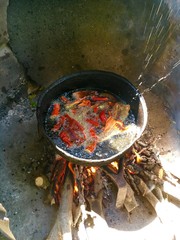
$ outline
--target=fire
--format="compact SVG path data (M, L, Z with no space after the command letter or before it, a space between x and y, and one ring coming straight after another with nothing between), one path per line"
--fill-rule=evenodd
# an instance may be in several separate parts
M111 162L108 166L108 167L113 173L117 174L119 169L119 162L117 161L113 161L115 162Z
M133 153L135 154L136 158L136 163L140 163L142 160L140 155L133 147Z
M76 181L74 184L74 192L75 194L79 192L78 187Z
M118 163L119 162L115 161L110 163L112 166L113 167L117 170L118 170L119 166L118 167Z
M87 174L88 172L88 177L89 177L95 174L97 170L97 167L88 167L87 169L86 167Z

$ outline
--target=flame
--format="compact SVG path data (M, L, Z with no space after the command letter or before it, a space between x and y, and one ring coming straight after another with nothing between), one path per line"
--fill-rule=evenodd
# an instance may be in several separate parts
M115 162L112 162L106 166L114 173L117 174L119 169L119 162L117 161L113 161Z
M139 153L133 148L133 153L135 154L136 158L136 163L140 163L142 160L142 159Z
M119 169L118 162L119 161L115 161L110 163L112 167L114 167L117 171Z
M86 168L86 170L88 174L89 177L95 174L97 170L97 167L88 167L90 168Z
M75 194L79 192L79 191L76 181L74 184L74 192Z
M89 168L91 169L91 172L95 174L97 169L98 168L93 167Z

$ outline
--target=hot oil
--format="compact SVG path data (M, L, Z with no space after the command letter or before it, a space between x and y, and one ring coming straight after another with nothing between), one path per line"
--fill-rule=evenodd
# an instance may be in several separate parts
M137 134L138 128L135 123L135 117L130 109L128 116L124 121L124 124L127 129L122 131L118 130L118 128L114 126L114 128L108 133L104 134L103 130L104 126L96 127L90 124L86 120L87 116L94 121L97 117L97 114L94 112L92 107L90 106L75 107L75 110L70 109L66 109L66 104L61 99L62 96L66 98L70 102L75 101L72 96L73 92L67 92L60 96L56 99L52 101L47 113L45 121L45 129L47 134L58 147L66 151L70 154L74 156L79 158L92 159L105 159L110 157L122 151L133 141ZM78 146L76 144L72 144L69 148L66 143L61 140L59 134L62 128L55 132L51 131L55 123L56 124L60 116L65 115L63 114L67 114L76 121L83 126L86 139L83 143ZM97 90L93 90L96 97L107 96L115 103L118 102L125 105L127 104L117 96L109 92L104 92ZM54 103L59 103L61 106L60 114L52 119L51 115ZM93 141L97 142L96 148L91 152L86 152L86 147ZM102 110L106 110L107 101L98 101L93 104L97 104ZM95 138L89 133L90 128L94 128L97 135L102 137L103 139ZM91 98L89 95L86 99ZM76 110L76 113L73 112Z

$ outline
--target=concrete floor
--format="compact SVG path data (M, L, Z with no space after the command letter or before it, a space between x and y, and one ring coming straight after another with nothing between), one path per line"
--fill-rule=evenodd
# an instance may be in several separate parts
M8 26L10 37L10 45L13 52L7 47L1 47L0 52L0 137L0 201L6 208L12 230L17 240L40 240L45 239L52 225L57 209L44 203L48 191L37 189L34 183L35 177L47 171L48 160L52 158L51 151L38 136L35 109L27 93L30 88L27 80L31 79L37 83L45 86L55 79L64 74L83 69L101 69L113 71L125 76L138 85L136 80L143 69L144 59L143 51L148 35L142 40L143 19L149 16L152 4L148 5L147 10L138 23L137 19L143 9L142 1L137 1L137 10L133 4L130 9L130 1L124 1L116 8L115 1L105 1L105 6L101 13L101 4L94 3L93 7L83 1L77 4L73 13L74 5L69 5L62 1L61 6L57 7L57 2L53 0L51 6L45 1L44 7L37 8L38 0L33 4L18 0L19 1L10 1L8 12ZM180 68L177 67L164 83L157 86L153 92L144 94L147 103L149 114L148 126L157 139L156 146L160 154L161 161L165 168L179 177L180 138L177 132L180 128L179 117L179 83L178 79ZM162 225L154 212L147 202L143 202L140 198L140 207L132 213L129 222L127 213L123 210L116 210L110 205L106 214L109 224L112 228L111 237L116 240L122 237L127 240L131 239L146 240L173 239L172 235L175 233L176 239L180 239L178 225L180 218L179 203L169 204L166 209L170 209L167 215L167 225ZM158 53L154 55L156 61L154 65L150 64L144 76L145 86L153 84L159 78L166 75L180 58L180 47L179 28L168 41ZM69 19L77 16L79 8L82 17L74 22L73 28L80 30L75 32L76 42L73 41L73 33ZM59 13L63 20L56 30ZM110 20L105 29L104 26L108 15ZM149 26L149 31L154 24L153 20ZM160 10L165 11L167 4ZM21 64L15 59L14 52ZM0 240L6 239L0 235ZM38 18L39 11L42 17ZM165 27L169 23L165 21ZM178 17L175 21L179 23Z

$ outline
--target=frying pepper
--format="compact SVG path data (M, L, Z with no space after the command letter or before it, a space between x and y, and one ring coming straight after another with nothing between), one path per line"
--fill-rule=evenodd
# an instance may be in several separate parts
M99 125L98 121L91 119L86 119L87 122L94 126L98 127Z
M86 106L91 106L91 101L86 99L82 100L82 101L79 105L78 103L78 107L81 106L79 107Z
M72 144L69 134L65 131L61 131L59 135L59 136L63 142L65 142L68 146L69 147L73 146L72 145Z
M90 98L94 101L105 101L110 100L106 97L101 97L93 96Z
M54 103L53 105L53 109L51 113L51 118L53 118L59 115L60 111L61 108L59 103Z
M64 96L61 96L61 100L65 103L69 102L69 99Z
M91 142L85 149L86 152L91 153L96 149L97 141L95 140Z
M99 117L102 123L105 123L107 120L107 118L104 110L99 113Z
M98 106L94 106L93 110L95 114L96 113L98 112Z
M55 132L59 130L62 126L65 120L65 117L63 116L61 116L58 121L53 127L51 130L51 131Z
M94 128L91 128L89 132L91 137L96 138L97 138L96 131L95 132Z

